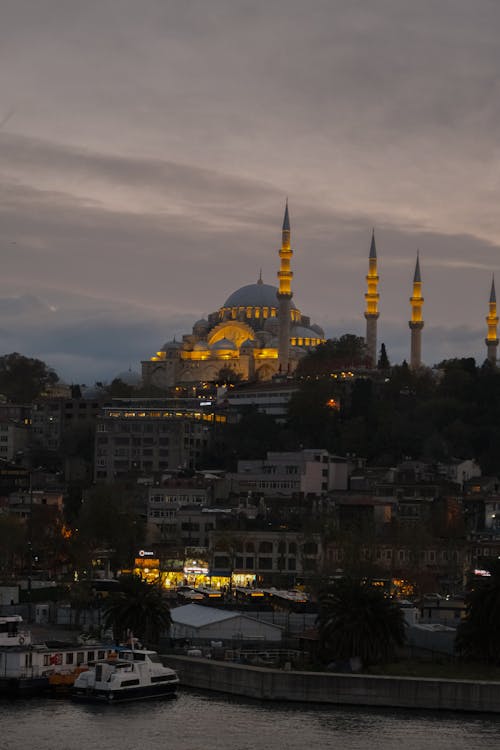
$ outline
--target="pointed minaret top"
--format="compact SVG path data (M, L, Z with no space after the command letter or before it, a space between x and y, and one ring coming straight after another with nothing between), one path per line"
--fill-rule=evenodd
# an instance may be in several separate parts
M414 283L420 283L421 281L421 277L419 261L419 251L417 251L417 257L414 276L414 280L413 278Z
M283 231L290 231L289 213L288 210L288 199L286 200L285 215L284 213L283 228L282 226Z
M496 303L496 294L495 287L494 274L492 277L491 291L490 294L490 303Z
M372 234L370 250L369 257L371 259L376 259L377 257L376 244L375 245L374 229L372 229Z
M262 268L260 268L258 282L257 280L257 284L263 284L262 273Z

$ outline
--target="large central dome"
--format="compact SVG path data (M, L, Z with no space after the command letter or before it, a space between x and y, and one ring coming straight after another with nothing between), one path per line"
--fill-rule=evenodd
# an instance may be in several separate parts
M255 307L259 308L268 307L277 307L278 303L277 294L278 288L272 285L266 284L259 280L258 282L241 287L229 296L223 306L224 308L243 307ZM291 309L297 309L292 302Z

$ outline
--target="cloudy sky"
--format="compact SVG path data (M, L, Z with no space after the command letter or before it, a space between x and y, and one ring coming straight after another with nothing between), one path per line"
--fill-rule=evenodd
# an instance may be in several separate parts
M289 198L292 231L295 303L331 336L349 332L364 335L363 299L371 230L375 226L380 278L379 342L385 341L391 361L400 362L409 353L409 301L416 251L420 250L424 297L423 359L429 364L450 356L485 357L485 319L492 271L500 278L500 44L500 2L494 0L177 0L0 0L0 353L15 351L44 359L70 382L105 380L151 356L167 339L187 333L195 320L217 309L234 289L256 280L262 267L264 281L275 285L284 201Z

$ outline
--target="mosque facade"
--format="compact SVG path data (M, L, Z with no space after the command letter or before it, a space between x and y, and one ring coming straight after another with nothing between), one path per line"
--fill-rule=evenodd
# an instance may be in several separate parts
M261 274L256 283L246 285L233 292L219 309L195 323L191 333L183 335L180 341L169 341L150 359L142 362L142 382L164 388L202 382L216 382L232 373L244 381L268 381L278 374L287 375L293 373L299 361L306 353L325 341L324 330L303 314L293 300L291 263L293 254L290 241L290 224L287 204L282 229L282 241L279 255L278 286L265 284ZM372 233L366 280L365 307L366 331L365 342L368 368L375 368L377 364L377 327L379 312L377 253L374 233ZM424 327L422 285L419 257L417 253L410 306L410 367L415 371L422 367L422 331ZM494 278L492 280L487 321L487 358L492 365L497 366L498 334L498 319Z
M283 223L281 247L279 253L278 287L263 282L262 273L256 282L242 287L232 293L218 310L195 323L191 333L183 335L180 341L169 341L151 358L142 362L142 381L165 389L176 385L218 380L222 371L227 376L228 370L243 380L268 381L277 374L292 374L300 360L307 352L325 341L325 333L319 325L313 324L308 316L303 314L293 300L291 261L293 254L291 247L289 213L287 204Z

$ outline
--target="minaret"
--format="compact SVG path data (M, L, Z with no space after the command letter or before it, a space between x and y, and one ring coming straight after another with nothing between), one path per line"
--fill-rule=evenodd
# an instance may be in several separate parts
M410 299L411 307L411 321L409 321L409 326L411 330L411 346L410 365L411 369L418 369L421 365L421 332L424 326L424 322L422 318L422 308L424 300L422 296L421 288L422 286L419 261L419 255L417 251L417 257L413 282L413 293Z
M369 269L366 277L367 285L367 293L365 293L366 308L364 313L366 320L366 336L365 341L370 367L375 367L377 362L377 322L379 315L378 307L379 295L377 290L379 278L377 271L377 254L373 229L369 257Z
M489 313L486 319L488 330L485 341L487 348L487 358L492 365L496 365L497 357L497 349L499 341L497 333L497 327L499 320L497 315L496 298L495 285L493 276L489 301Z
M290 242L290 226L288 208L288 202L287 200L285 211L282 232L282 241L281 248L279 252L280 262L280 270L278 271L279 287L277 294L278 302L279 339L278 352L278 361L279 371L284 374L288 373L289 365L290 333L290 313L291 301L293 294L291 288L291 283L293 274L290 268L290 263L293 253Z

